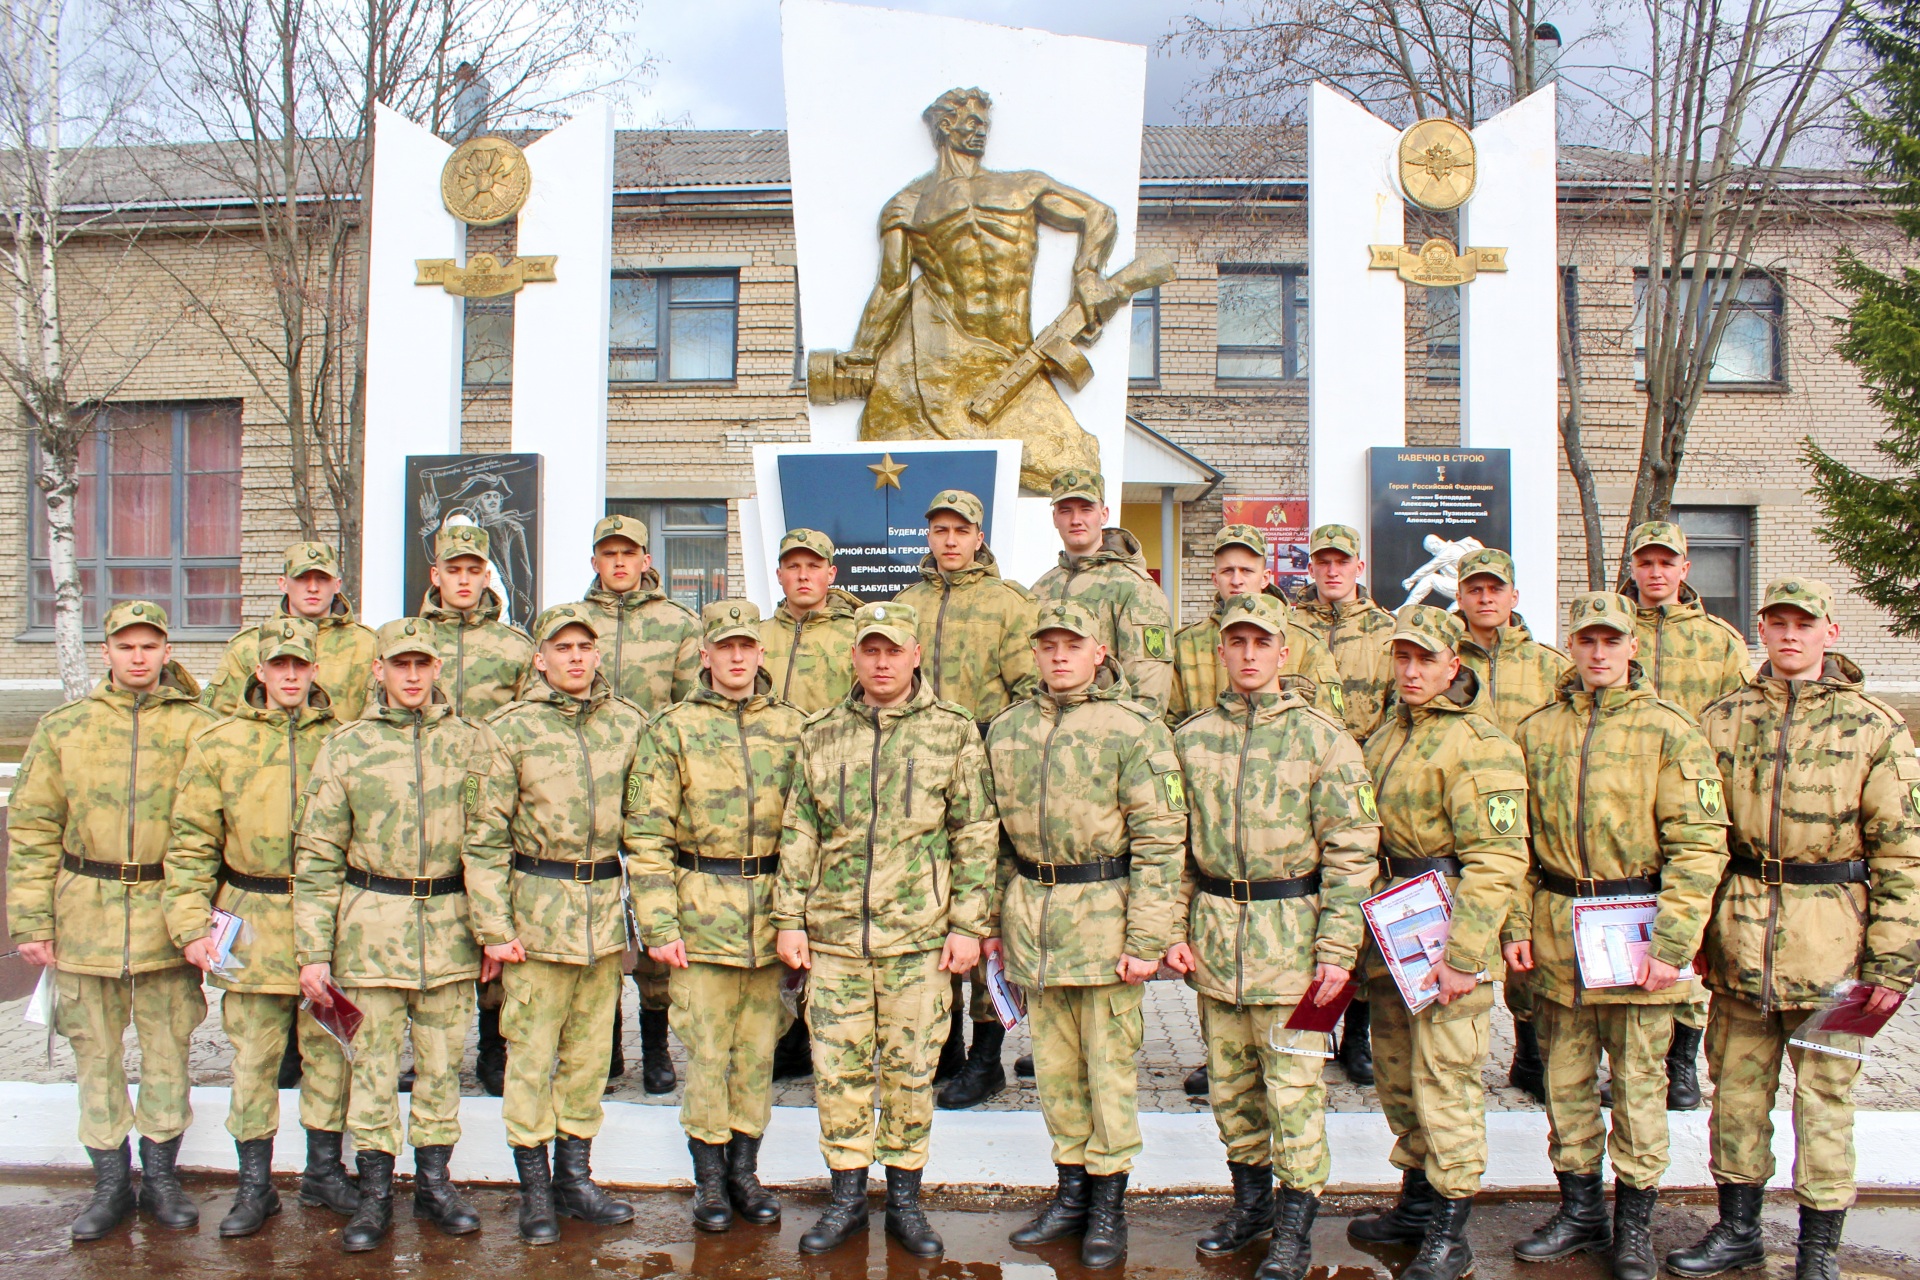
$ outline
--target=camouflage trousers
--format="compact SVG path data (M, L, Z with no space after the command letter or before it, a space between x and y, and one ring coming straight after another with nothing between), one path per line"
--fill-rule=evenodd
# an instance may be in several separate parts
M1326 1139L1323 1059L1280 1051L1292 1034L1282 1029L1293 1013L1294 1005L1237 1006L1199 995L1201 1030L1206 1047L1211 1107L1229 1162L1272 1168L1281 1187L1318 1194L1330 1177L1330 1154Z
M1545 1066L1550 1160L1556 1172L1599 1174L1604 1153L1611 1161L1616 1178L1642 1190L1657 1187L1669 1164L1666 1056L1672 1037L1676 1005L1606 1004L1570 1008L1542 998L1534 1016ZM1609 1135L1598 1096L1597 1073L1601 1051L1607 1054L1612 1070L1612 1121Z
M792 1022L778 991L785 969L777 963L752 968L695 962L682 969L670 969L671 1026L688 1053L680 1112L681 1125L690 1138L711 1144L724 1144L737 1132L759 1138L765 1131L771 1114L772 1058L777 1041Z
M1489 1052L1493 984L1482 982L1470 994L1442 1007L1437 1001L1413 1016L1391 979L1377 979L1371 984L1372 1042L1378 1095L1386 1118L1397 1139L1389 1160L1399 1169L1423 1171L1436 1191L1452 1200L1477 1194L1487 1161L1485 1098L1481 1067Z
M500 1029L508 1048L501 1114L511 1147L545 1146L559 1133L584 1139L596 1136L603 1122L602 1100L609 1072L609 1047L620 994L622 958L617 952L586 966L529 959L503 967Z
M961 1002L963 983L971 988L968 998L968 1012L970 1020L976 1023L998 1021L993 1008L982 966L977 966L965 975L957 975L952 978L952 1005L957 1006Z
M1714 1092L1709 1132L1710 1170L1717 1184L1764 1185L1774 1175L1772 1106L1778 1089L1783 1055L1793 1064L1794 1188L1798 1203L1817 1210L1844 1210L1855 1202L1852 1085L1862 1065L1853 1059L1791 1047L1786 1042L1812 1011L1796 1010L1766 1013L1736 997L1714 994L1705 1045ZM1859 1036L1826 1036L1837 1047L1859 1051Z
M667 1011L671 1005L670 993L669 966L653 960L642 951L631 972L640 998L640 1007L647 1011Z
M309 1016L299 1014L300 996L229 991L222 994L221 1027L233 1047L231 1101L226 1127L237 1142L273 1137L280 1127L280 1095L276 1080L288 1036L297 1030L303 1067L300 1088L300 1122L305 1129L344 1132L349 1069L339 1044Z
M206 1017L207 1004L198 969L186 965L122 978L57 972L55 1030L68 1039L75 1056L79 1107L79 1137L84 1146L99 1150L117 1148L133 1129L156 1142L168 1141L184 1132L190 1123L188 1057L191 1035ZM124 1063L124 1035L131 1020L142 1056L137 1106L130 1106Z
M398 1154L402 1136L397 1087L403 1039L410 1033L416 1078L410 1097L407 1137L413 1147L451 1145L459 1139L460 1066L465 1047L466 1031L473 1018L474 982L458 980L425 990L385 987L344 987L344 993L361 1011L364 1019L355 1037L347 1124L356 1149Z
M1137 1060L1143 1037L1142 984L1114 983L1087 987L1049 987L1027 992L1036 1089L1052 1145L1053 1164L1083 1166L1090 1175L1103 1176L1128 1171L1143 1147L1137 1109Z
M821 1130L820 1147L830 1169L865 1169L876 1161L903 1169L923 1168L929 1150L933 1103L932 1078L946 1034L952 988L939 967L940 951L929 951L865 959L812 952L807 1011L815 1072L815 1095ZM879 1120L875 1124L876 1086Z
M1684 1004L1675 1007L1675 1019L1677 1023L1698 1030L1704 1030L1709 1025L1710 1015L1710 995L1703 983L1695 983L1696 993L1693 999Z
M1533 1018L1536 1000L1525 973L1509 969L1501 983L1504 1004L1516 1022L1530 1022Z

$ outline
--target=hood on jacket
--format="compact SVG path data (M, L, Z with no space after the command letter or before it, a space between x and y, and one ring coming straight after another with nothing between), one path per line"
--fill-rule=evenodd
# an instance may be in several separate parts
M483 588L475 607L470 613L464 614L441 603L438 587L429 587L423 600L420 616L433 622L455 622L472 625L498 620L503 611L504 603L491 586Z
M850 618L856 614L861 605L859 598L842 588L830 587L820 607L811 611L806 615L803 625L809 626L835 618ZM797 619L783 598L775 610L775 617L790 625Z
M936 585L945 580L955 583L965 583L984 578L1002 578L996 558L989 547L983 543L976 551L972 562L951 574L945 574L938 566L935 556L930 552L919 561L919 570L923 580Z
M1317 605L1328 608L1337 607L1320 600L1316 583L1307 577L1292 602L1301 606ZM1364 582L1357 582L1355 595L1351 602L1345 602L1351 607L1365 606L1374 604L1368 585Z
M1650 697L1657 696L1650 678L1637 659L1629 659L1629 679L1624 686L1617 686L1600 692L1615 695L1615 702L1642 695ZM1571 667L1555 688L1554 701L1571 703L1580 696L1591 696L1584 687L1577 667Z
M596 670L585 699L561 692L546 679L546 674L530 667L530 675L518 697L518 701L551 704L568 711L579 705L598 706L613 695L612 685L603 672ZM439 692L437 684L435 692Z
M1675 601L1670 606L1648 606L1641 604L1637 585L1629 575L1625 581L1619 588L1618 592L1634 602L1638 609L1670 608L1677 611L1694 607L1704 613L1705 609L1699 593L1691 584L1683 581Z
M363 719L378 719L395 724L404 724L409 722L416 713L389 706L385 686L376 686L373 698ZM429 701L419 715L423 722L430 722L452 714L451 701L436 681L431 690Z
M149 698L165 700L198 700L202 690L195 679L178 660L169 660L162 668L159 684ZM110 676L105 676L97 682L89 696L105 699L120 698L131 700L131 694L112 685Z
M1808 682L1834 689L1859 691L1864 685L1864 674L1853 661L1842 654L1830 652L1826 655L1820 675ZM1757 686L1767 681L1784 679L1773 673L1771 660L1762 663L1751 683Z
M1131 690L1117 660L1110 653L1102 662L1089 686L1070 695L1056 695L1048 689L1043 680L1038 683L1034 697L1056 705L1069 704L1078 701L1124 701L1131 697Z
M281 709L270 705L264 686L256 676L248 675L242 698L234 714L256 719L264 719ZM310 686L306 701L302 708L302 722L334 715L331 697L317 680Z
M343 590L336 593L329 607L328 614L321 618L313 620L317 628L326 628L353 622L355 618L351 602ZM295 616L291 610L289 597L283 594L273 616L278 617L288 617Z
M703 666L697 677L697 684L686 700L730 707L737 701L717 691L712 687L710 670ZM746 700L750 705L760 698L771 698L773 694L773 684L772 677L763 664L756 673L753 692Z
M661 577L657 569L650 567L643 571L634 589L630 592L620 593L604 586L596 573L582 598L586 600L612 607L625 603L637 604L665 596Z

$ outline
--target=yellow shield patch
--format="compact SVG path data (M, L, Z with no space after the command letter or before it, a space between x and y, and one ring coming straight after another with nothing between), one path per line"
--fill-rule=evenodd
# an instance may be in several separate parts
M1702 809L1708 816L1716 816L1721 812L1723 801L1722 784L1719 778L1703 779L1698 782L1698 793Z
M638 774L630 776L627 781L626 789L625 808L630 811L637 809L641 787L641 780Z
M1910 798L1915 814L1920 815L1920 783L1917 783L1910 787Z
M1332 704L1337 712L1344 716L1345 709L1343 689L1338 683L1331 685L1329 691Z
M1142 629L1144 650L1148 657L1158 660L1168 658L1168 646L1167 627L1150 625Z
M1505 835L1513 830L1516 824L1519 810L1519 801L1516 795L1508 793L1489 796L1487 800L1487 809L1490 826L1498 834Z
M1369 781L1358 784L1357 794L1361 809L1369 820L1378 821L1378 815L1373 785Z
M471 814L477 811L480 788L480 780L477 775L469 774L464 781L463 790L464 805L467 813Z
M1176 812L1187 812L1188 804L1184 786L1183 776L1176 771L1162 775L1168 808Z

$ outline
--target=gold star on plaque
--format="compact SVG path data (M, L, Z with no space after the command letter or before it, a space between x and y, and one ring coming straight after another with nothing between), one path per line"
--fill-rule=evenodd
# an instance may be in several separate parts
M887 486L897 490L901 488L899 477L906 468L906 464L896 464L889 453L885 453L879 464L868 464L868 469L876 475L874 487L877 490Z

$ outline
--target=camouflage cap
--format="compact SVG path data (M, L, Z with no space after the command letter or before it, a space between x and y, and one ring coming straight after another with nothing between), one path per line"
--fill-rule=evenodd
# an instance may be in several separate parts
M437 562L443 562L461 556L475 556L483 560L489 559L490 541L488 533L478 525L462 524L451 524L442 527L437 533L435 541L435 558Z
M1631 636L1635 630L1635 605L1629 598L1617 592L1588 592L1576 596L1570 604L1567 632L1569 636L1590 627L1606 627Z
M1763 614L1768 610L1778 606L1793 607L1817 619L1832 619L1835 599L1831 590L1825 583L1812 578L1789 577L1774 580L1767 586L1759 612Z
M1355 558L1360 556L1361 538L1357 530L1350 526L1329 523L1318 526L1312 531L1309 546L1309 554L1326 549L1337 550Z
M1647 546L1659 546L1672 550L1684 557L1689 553L1685 532L1676 523L1665 521L1649 521L1636 526L1630 535L1628 549L1629 556Z
M1049 500L1052 505L1071 498L1079 498L1101 506L1105 503L1103 476L1091 470L1082 468L1069 468L1055 476L1050 487Z
M583 602L572 601L551 606L536 616L530 632L536 644L544 643L552 639L568 626L581 625L597 640L600 634L600 623L595 616L595 612Z
M318 627L309 619L293 617L276 617L261 624L258 634L258 662L262 665L277 658L290 657L310 663L317 662Z
M1212 543L1212 553L1216 555L1227 547L1238 546L1250 550L1264 561L1267 554L1267 545L1265 537L1261 530L1249 524L1227 524L1217 533Z
M297 578L310 572L319 571L337 579L343 577L342 569L335 549L326 543L317 541L303 541L294 544L287 549L284 559L282 573L286 578Z
M378 658L384 661L408 653L418 653L438 657L434 624L429 620L417 617L406 617L387 622L379 628L376 637L376 651Z
M1242 594L1231 597L1225 601L1218 623L1219 632L1224 635L1228 628L1240 624L1253 625L1270 634L1285 635L1286 621L1280 602L1265 594L1255 595Z
M779 545L778 557L783 557L791 550L807 550L830 562L834 559L836 552L833 542L822 531L806 528L793 528L784 535Z
M103 624L103 635L110 637L121 630L134 625L143 625L154 627L164 636L170 631L167 612L158 604L143 599L119 602L109 610Z
M879 634L904 647L917 641L918 612L913 606L890 602L864 605L857 611L854 621L856 644L870 634Z
M1101 633L1097 622L1091 613L1078 601L1064 599L1039 613L1029 638L1037 640L1043 633L1053 630L1065 630L1075 635L1099 641Z
M730 638L743 637L759 641L762 616L758 606L746 599L729 598L707 604L702 610L703 643L710 646Z
M1432 605L1417 604L1404 606L1394 614L1395 626L1390 639L1394 641L1406 640L1434 653L1456 649L1463 637L1462 622L1456 614Z
M984 525L984 508L979 498L967 491L956 489L945 489L934 496L925 514L930 518L937 510L953 511L974 525Z
M606 516L597 522L593 531L592 544L596 549L602 541L612 537L623 537L634 543L637 548L644 550L648 547L648 529L645 522L630 516L615 514Z
M1516 574L1513 558L1506 552L1495 548L1484 548L1470 552L1458 562L1458 580L1464 584L1468 578L1477 575L1490 575L1509 585L1514 585Z

